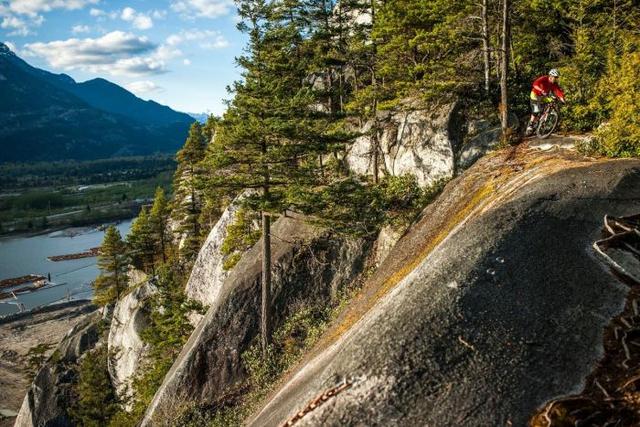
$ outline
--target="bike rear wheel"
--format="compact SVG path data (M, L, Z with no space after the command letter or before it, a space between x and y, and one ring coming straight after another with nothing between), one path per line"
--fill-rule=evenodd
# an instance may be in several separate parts
M551 108L541 120L537 127L536 133L539 139L545 139L549 137L555 130L558 124L559 120L559 116L558 112L555 108Z

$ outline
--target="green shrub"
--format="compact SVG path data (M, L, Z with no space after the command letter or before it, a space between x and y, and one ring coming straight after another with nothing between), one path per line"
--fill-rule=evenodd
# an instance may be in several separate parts
M46 354L51 348L54 345L52 344L41 343L31 348L30 348L27 354L27 368L25 371L25 376L28 381L32 380L42 365L47 359Z
M612 113L609 122L604 124L597 130L596 135L599 146L599 150L602 154L613 157L625 157L640 156L640 37L635 37L625 45L623 53L616 59L610 60L610 68L607 78L601 83L608 91L608 107Z
M400 176L384 176L377 184L364 181L356 177L349 177L333 183L313 194L306 194L297 200L298 208L304 212L314 212L319 219L319 223L341 234L356 236L369 236L375 234L382 226L389 225L397 227L405 227L412 223L422 211L440 192L447 180L441 180L426 188L421 188L415 176L407 174Z
M229 270L233 268L240 259L243 253L254 245L259 239L261 235L261 230L256 228L253 223L259 219L259 214L244 208L240 208L237 212L235 219L227 228L227 235L222 244L221 249L221 253L226 256L223 266L224 270Z

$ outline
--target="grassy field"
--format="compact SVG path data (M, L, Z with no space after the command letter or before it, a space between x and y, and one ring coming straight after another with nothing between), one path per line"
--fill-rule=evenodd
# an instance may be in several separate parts
M130 218L136 216L141 206L151 202L156 188L160 185L169 194L175 164L172 158L167 157L116 159L103 161L36 164L30 165L0 165L0 234L23 232L33 232L45 229L95 224L112 220Z

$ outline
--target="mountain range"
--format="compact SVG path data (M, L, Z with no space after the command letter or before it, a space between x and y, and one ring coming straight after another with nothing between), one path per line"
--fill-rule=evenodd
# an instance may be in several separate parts
M56 74L33 67L19 57L4 44L0 42L0 162L56 160L67 159L85 160L120 156L175 152L183 143L191 123L195 121L193 117L152 101L144 101L120 86L101 78L79 83L66 74Z

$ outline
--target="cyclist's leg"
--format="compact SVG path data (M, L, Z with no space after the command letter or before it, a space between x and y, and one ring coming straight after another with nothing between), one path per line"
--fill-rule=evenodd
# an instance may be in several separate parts
M541 112L543 107L540 98L532 95L530 100L531 110L532 112L530 118L529 123L526 130L526 136L533 134Z

